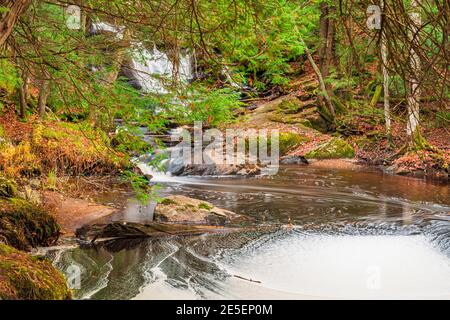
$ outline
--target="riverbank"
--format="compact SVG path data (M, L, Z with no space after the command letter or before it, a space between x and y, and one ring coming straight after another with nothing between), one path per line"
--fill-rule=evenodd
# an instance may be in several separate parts
M406 124L395 119L392 124L392 131L391 138L385 134L384 121L380 108L367 106L359 107L364 101L354 102L354 107L347 107L349 112L336 116L334 131L329 129L329 123L324 115L317 96L312 93L318 86L314 79L304 76L297 89L290 93L272 100L261 100L250 106L245 112L240 114L235 122L222 128L279 130L280 134L280 153L282 157L303 157L309 160L338 159L352 159L360 164L375 167L392 174L408 175L414 177L436 179L443 181L449 181L450 146L448 128L437 123L429 113L423 116L422 138L426 141L426 146L422 149L417 150L409 147L406 135ZM327 164L332 167L333 161ZM291 139L294 134L297 139ZM338 167L340 162L334 162Z
M111 214L115 209L98 205L87 199L82 199L85 190L75 197L71 196L81 185L71 177L98 177L117 176L130 166L129 159L125 154L111 148L110 140L103 131L91 127L86 123L72 123L55 120L42 120L32 117L26 122L21 122L13 111L2 114L0 118L0 244L3 248L0 257L0 299L63 299L70 298L70 292L61 273L48 262L29 254L32 248L54 246L62 236L72 236L77 228L97 218Z

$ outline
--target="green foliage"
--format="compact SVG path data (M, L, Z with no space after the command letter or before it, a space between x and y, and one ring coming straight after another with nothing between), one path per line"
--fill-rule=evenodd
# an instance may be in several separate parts
M117 151L125 153L130 155L137 156L144 154L150 153L153 149L151 145L143 139L136 128L132 127L121 127L113 138L111 144Z
M17 186L14 180L8 179L0 175L0 198L13 198L17 193Z
M45 188L49 190L56 191L57 189L57 177L56 170L52 170L50 171L49 171L47 176Z
M294 150L310 139L305 136L290 132L280 132L278 142L279 152L279 156L283 156ZM266 144L268 153L272 148L272 139L263 138L259 138L257 145Z
M318 11L316 5L303 6L300 2L281 0L266 1L262 3L256 2L250 7L247 1L236 1L235 10L229 10L229 1L222 0L209 4L215 7L212 11L216 13L220 12L220 17L211 17L207 23L213 24L221 20L222 27L219 32L214 33L208 40L216 45L224 58L235 65L232 69L236 75L236 79L261 90L268 85L285 85L288 80L287 76L291 69L289 63L299 58L304 52L304 48L297 35L293 30L298 28L306 40L313 40L315 36L314 29L318 20ZM209 11L209 6L205 4L205 11Z
M147 178L130 170L123 171L122 177L126 182L130 183L133 190L137 199L143 204L147 204L150 199L156 197L156 187L151 187Z
M177 202L172 199L168 198L165 198L161 200L160 204L165 205L177 205Z
M435 121L437 127L446 127L449 125L450 121L450 112L448 111L442 110L444 111L437 111L435 117L436 120Z
M9 94L11 94L20 83L21 81L16 69L14 65L6 59L0 59L0 89L6 90L5 91Z
M194 121L202 121L205 126L213 126L222 125L232 120L233 116L233 111L241 106L241 102L239 100L239 94L227 88L217 89L208 88L197 84L188 88L186 94L182 96L178 96L178 102L173 105L166 113L169 117L171 117L178 123L192 125Z

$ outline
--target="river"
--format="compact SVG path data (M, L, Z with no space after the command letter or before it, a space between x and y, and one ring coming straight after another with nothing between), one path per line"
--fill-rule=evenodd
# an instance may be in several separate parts
M74 292L78 299L241 299L388 298L450 298L450 185L405 177L389 175L371 169L329 169L306 166L285 166L274 176L243 178L168 177L163 175L155 176L161 187L159 191L160 195L179 194L209 201L220 207L252 217L262 226L277 226L236 233L116 242L94 247L87 245L50 251L49 255L62 271L74 265L82 274L74 283L80 287ZM130 201L130 205L123 213L127 220L146 221L151 219L152 206L141 207Z

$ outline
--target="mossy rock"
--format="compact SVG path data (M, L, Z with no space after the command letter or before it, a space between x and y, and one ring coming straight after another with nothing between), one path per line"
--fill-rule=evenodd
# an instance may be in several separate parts
M55 218L42 207L21 199L13 198L0 200L0 240L20 250L28 250L33 247L54 245L58 239L60 234L60 227Z
M177 203L173 200L169 198L166 198L162 199L160 203L163 205L176 205Z
M310 139L306 136L291 132L280 132L279 135L279 156L283 156L294 150L304 143L308 142ZM258 140L258 146L265 143L268 151L272 150L271 139L261 138L263 140Z
M295 98L292 99L284 100L278 105L277 109L277 113L286 114L295 114L299 112L303 109L303 105L299 99Z
M31 256L6 245L0 243L0 300L66 300L71 299L71 293L67 285L64 277L49 261Z
M199 204L198 207L199 209L210 210L211 210L215 207L207 203L206 203L203 202Z
M329 159L348 158L352 158L355 156L355 152L352 146L342 139L340 138L332 138L332 139L320 145L316 148L305 155L306 158L319 159Z
M215 226L220 225L224 225L241 217L241 216L233 212L215 207L214 205L208 202L179 195L174 195L166 198L159 204L155 207L154 218L155 222L200 225L211 225Z
M17 193L17 188L16 183L12 180L10 180L2 176L0 176L0 198L10 198L14 197Z
M299 134L287 132L284 133L280 133L279 138L279 144L280 156L283 156L294 150L300 146L302 144L309 141L309 138Z

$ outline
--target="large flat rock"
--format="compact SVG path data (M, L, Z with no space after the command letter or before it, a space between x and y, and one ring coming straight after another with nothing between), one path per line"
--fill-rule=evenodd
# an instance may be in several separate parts
M243 218L242 216L233 212L219 208L208 202L179 195L175 195L165 198L156 206L154 216L155 221L159 222L188 224L205 225L223 225Z

